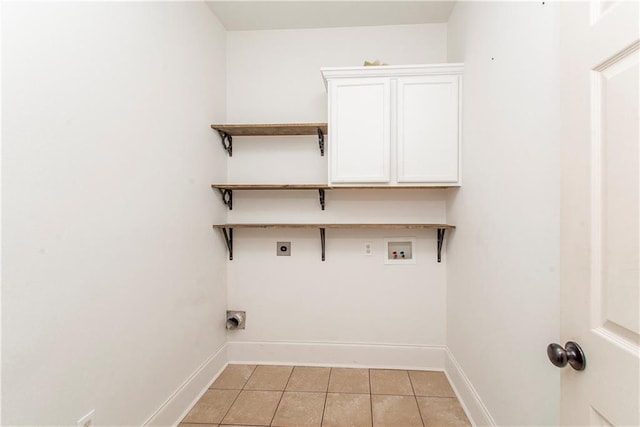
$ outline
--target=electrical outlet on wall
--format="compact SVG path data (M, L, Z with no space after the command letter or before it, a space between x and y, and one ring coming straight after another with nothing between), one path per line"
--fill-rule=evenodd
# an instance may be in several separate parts
M364 255L372 255L372 244L371 242L368 242L364 243Z
M93 424L94 419L95 415L95 410L91 410L89 413L82 417L77 421L77 427L91 427Z

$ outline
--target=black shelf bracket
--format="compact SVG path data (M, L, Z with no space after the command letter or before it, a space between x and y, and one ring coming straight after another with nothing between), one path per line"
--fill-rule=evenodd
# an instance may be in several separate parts
M322 210L325 210L325 190L323 189L319 189L319 200L321 207Z
M226 189L218 188L222 198L222 202L230 209L228 210L232 210L233 204L233 190L229 189Z
M325 152L325 146L324 135L321 128L317 128L318 137L318 141L321 154L321 156L324 156Z
M229 228L224 227L220 228L220 229L222 233L225 240L225 241L229 255L229 260L233 260L233 228L229 227Z
M325 228L320 228L319 231L320 229L321 248L321 258L324 263L325 259Z
M221 138L223 147L227 152L230 158L231 156L232 158L232 136L229 134L221 130L217 130Z
M442 247L445 235L445 233L446 229L438 228L437 231L437 262L440 263L441 261L441 255Z

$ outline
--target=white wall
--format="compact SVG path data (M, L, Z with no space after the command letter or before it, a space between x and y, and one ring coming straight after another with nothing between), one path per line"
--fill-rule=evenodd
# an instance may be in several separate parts
M559 371L547 361L545 350L548 343L559 340L559 126L558 21L555 6L540 2L510 3L458 2L453 11L448 26L449 61L464 62L463 187L449 200L448 219L458 227L448 241L447 290L447 345L497 425L557 425L559 421ZM487 422L479 415L477 422Z
M230 332L231 343L261 342L261 346L243 345L240 351L230 353L231 360L265 360L285 362L350 364L377 363L354 350L353 344L443 348L445 340L445 262L437 264L435 231L379 231L327 230L326 262L321 261L320 239L318 230L293 231L235 230L234 261L229 262L229 308L247 310L247 330ZM320 72L322 66L360 66L365 59L378 59L391 64L441 63L446 61L446 24L377 27L239 32L228 32L227 92L228 118L231 123L318 122L327 120L327 96ZM234 192L234 209L228 214L231 222L440 222L445 220L446 193L442 191L335 191L327 192L327 208L321 212L317 192ZM234 155L228 162L228 183L322 183L327 181L327 159L320 156L316 138L234 139ZM382 250L384 237L418 236L417 264L408 266L383 265ZM273 346L273 343L306 343L313 347L328 343L343 343L344 347L334 347L326 354L312 351L295 356L292 346ZM292 257L275 257L276 243L280 241L292 241ZM365 257L362 249L365 242L373 243L374 255ZM405 363L425 364L442 367L442 362L424 360ZM284 351L262 352L258 349L278 347ZM387 364L404 363L392 357L386 359Z
M225 31L203 3L90 3L19 2L3 4L3 86L2 113L3 171L2 382L3 425L75 425L77 419L95 408L95 425L140 425L225 342L226 272L224 249L209 226L226 215L208 185L226 177L225 159L209 123L225 120Z

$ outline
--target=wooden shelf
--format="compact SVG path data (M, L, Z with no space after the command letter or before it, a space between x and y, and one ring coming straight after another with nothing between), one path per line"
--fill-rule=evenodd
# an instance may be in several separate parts
M215 224L212 228L220 230L223 235L229 254L229 259L233 260L233 229L318 229L320 232L322 254L321 255L322 261L325 261L325 229L433 229L437 230L437 261L441 263L441 254L445 231L455 229L455 225L443 224L397 224L353 223L349 224L343 223L317 224L285 223L243 223L239 224Z
M233 190L318 190L321 209L325 211L325 190L358 190L367 189L371 190L428 189L446 189L451 187L441 186L391 186L331 186L324 184L212 184L211 188L219 190L223 202L231 211L233 206Z
M325 229L437 229L437 245L438 261L441 262L441 252L446 230L454 230L455 226L447 224L349 224L340 223L324 224L276 223L245 223L243 224L215 224L212 228L220 230L223 235L229 254L229 259L233 260L233 229L316 229L320 231L322 254L322 261L325 261ZM320 152L324 157L324 137L328 129L327 123L294 123L292 124L214 124L210 126L221 135L223 147L232 156L232 142L234 136L266 136L317 135ZM401 189L445 189L449 186L429 186L421 185L401 187L393 186L357 186L353 185L335 186L330 186L326 184L214 184L210 187L221 192L223 203L232 209L233 190L315 190L319 192L320 203L323 211L325 207L325 190L351 190L374 189L378 190Z
M214 229L230 228L245 229L253 228L270 229L281 228L298 229L318 229L322 228L327 229L455 229L455 225L443 224L394 224L364 223L324 223L320 224L296 223L236 223L234 224L217 224L213 225Z
M447 189L453 187L441 186L426 186L422 185L418 186L372 186L368 185L362 186L331 186L324 184L214 184L210 186L217 189L240 190L303 190L314 189L337 190L345 189L350 190L356 190L369 189L378 190L391 189L395 190L402 189Z
M221 137L223 146L230 156L232 156L232 137L237 136L294 136L317 135L320 149L322 157L324 154L324 136L327 132L328 128L328 123L290 123L288 124L212 124L211 128L217 131Z
M326 135L328 128L328 123L292 123L288 124L212 124L211 127L215 130L224 132L232 136L276 136L317 135L318 128Z

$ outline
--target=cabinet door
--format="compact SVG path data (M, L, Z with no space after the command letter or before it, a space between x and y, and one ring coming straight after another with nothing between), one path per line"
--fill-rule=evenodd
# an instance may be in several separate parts
M457 184L459 179L459 76L423 76L415 77L399 78L397 86L397 183L444 183Z
M390 178L390 84L388 78L366 78L362 79L340 79L329 81L329 183L381 183L388 182Z

